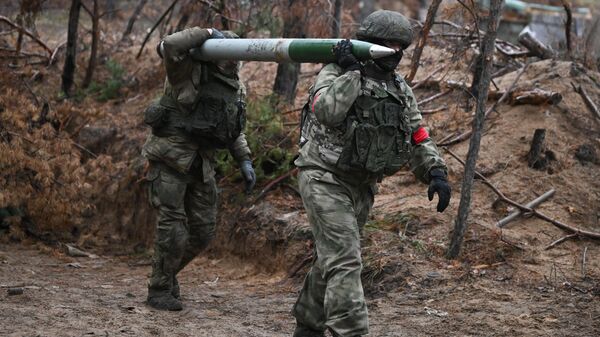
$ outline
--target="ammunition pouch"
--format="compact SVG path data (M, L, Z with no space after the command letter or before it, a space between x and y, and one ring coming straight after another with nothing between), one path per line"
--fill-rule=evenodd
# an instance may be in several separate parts
M389 175L395 173L410 160L411 152L411 133L407 116L403 112L404 108L401 104L359 98L354 105L354 115L352 123L347 133L348 137L340 155L337 165L342 170L355 169L364 170L370 174L379 175Z
M169 126L181 130L186 134L194 138L200 138L216 148L225 148L235 141L244 129L246 121L245 108L245 103L240 100L235 102L226 100L223 98L208 96L199 97L192 111L186 112L182 107L167 96L163 96L161 100L161 104L169 107L168 122Z
M153 131L156 131L163 127L167 121L168 117L168 109L158 103L153 102L145 109L143 117L144 123L151 127Z

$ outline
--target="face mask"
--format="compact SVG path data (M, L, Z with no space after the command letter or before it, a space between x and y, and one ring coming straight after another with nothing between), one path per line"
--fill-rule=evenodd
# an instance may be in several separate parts
M374 61L376 65L384 71L386 72L390 72L394 71L400 62L401 58L402 60L403 52L401 51L396 52L398 53L384 57L375 59Z

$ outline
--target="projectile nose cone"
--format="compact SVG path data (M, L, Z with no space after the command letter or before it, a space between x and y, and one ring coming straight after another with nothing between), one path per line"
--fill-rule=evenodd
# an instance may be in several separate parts
M378 45L374 45L369 48L369 52L372 58L374 59L383 57L391 55L397 52L393 49L386 47Z

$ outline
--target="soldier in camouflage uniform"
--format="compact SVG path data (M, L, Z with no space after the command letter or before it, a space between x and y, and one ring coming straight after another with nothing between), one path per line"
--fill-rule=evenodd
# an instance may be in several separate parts
M399 13L390 11L377 11L365 18L357 32L358 39L394 48L398 53L361 64L352 53L350 40L341 41L335 48L337 63L325 65L310 92L309 100L303 111L302 134L300 154L295 163L299 168L299 187L314 235L316 259L306 278L293 312L298 324L293 337L320 337L328 329L336 336L348 337L366 335L368 331L367 311L361 281L361 268L360 234L372 207L377 182L408 164L418 179L429 185L428 196L430 201L437 192L439 199L436 209L441 213L449 204L451 189L447 182L446 166L428 132L420 125L422 118L412 91L403 78L394 72L401 59L403 50L409 46L413 36L411 26L407 19Z
M176 276L189 262L205 248L214 236L216 219L217 191L214 175L215 149L227 148L240 165L248 193L256 182L246 138L242 132L245 124L245 89L237 76L238 64L230 61L200 62L193 59L190 54L190 49L200 47L208 38L236 38L233 33L195 27L168 36L161 41L156 50L163 59L167 75L162 97L145 111L144 119L153 129L142 149L143 156L148 159L150 166L147 178L149 182L150 202L158 211L152 273L148 283L148 305L163 310L182 310L179 287Z

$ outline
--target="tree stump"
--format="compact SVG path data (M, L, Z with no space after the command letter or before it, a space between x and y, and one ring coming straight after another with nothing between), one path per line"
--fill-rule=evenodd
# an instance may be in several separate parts
M532 140L530 150L528 154L528 166L535 169L539 170L543 170L547 167L548 161L544 153L545 148L544 144L546 129L536 129Z

